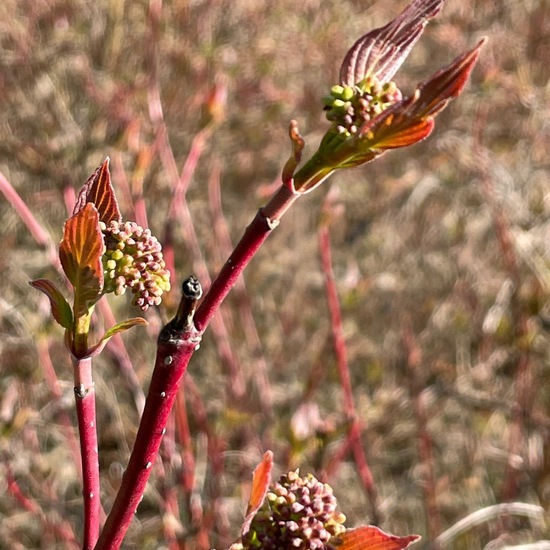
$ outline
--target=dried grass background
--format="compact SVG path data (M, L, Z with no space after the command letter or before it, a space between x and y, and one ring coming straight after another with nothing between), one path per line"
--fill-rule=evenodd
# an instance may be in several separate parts
M278 472L301 466L331 483L351 526L372 521L375 512L345 442L351 420L344 414L317 238L320 222L328 223L354 395L366 456L375 480L379 525L397 534L422 533L420 548L429 548L439 534L473 512L507 501L545 507L550 503L549 234L550 196L549 148L550 4L547 0L501 1L449 0L395 79L404 91L486 35L490 38L466 91L438 118L435 133L421 145L390 153L366 167L336 174L324 188L299 200L245 272L246 289L231 296L221 316L228 334L209 332L191 364L183 401L124 548L222 548L236 538L250 487L251 472L267 448L274 450ZM134 1L4 0L0 6L0 171L11 182L55 244L60 240L72 194L108 154L122 212L128 220L146 210L149 227L162 241L176 179L205 120L204 104L216 81L227 86L227 115L206 141L186 197L201 252L213 277L227 254L223 221L234 243L278 179L290 149L286 135L289 119L296 118L308 145L315 148L325 128L320 99L335 81L343 54L362 33L391 19L404 8L405 1L334 0L168 0ZM1 199L0 394L0 549L76 548L65 533L81 531L81 488L75 463L72 373L60 328L52 322L47 301L26 282L43 276L58 280L48 246L39 246L10 203ZM177 285L164 309L146 314L150 327L134 329L122 337L132 363L120 343L109 346L95 363L103 502L109 510L137 430L140 387L146 388L154 359L156 335L179 299ZM550 538L542 517L505 516L486 520L452 539L445 548L468 549L496 548ZM171 227L178 282L195 270L198 252L189 248L189 225L183 221ZM118 320L135 315L126 298L109 301ZM244 313L250 303L259 339L255 339ZM215 216L215 193L219 186L224 217ZM96 327L110 324L99 311Z

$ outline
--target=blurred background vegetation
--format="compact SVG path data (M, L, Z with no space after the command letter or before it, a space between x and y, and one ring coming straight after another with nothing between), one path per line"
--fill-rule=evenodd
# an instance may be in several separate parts
M436 537L472 513L506 501L547 508L550 499L549 236L550 192L549 147L550 3L546 0L503 1L449 0L395 78L403 93L485 35L490 37L465 93L439 117L430 139L407 150L392 152L364 167L340 173L294 206L245 272L246 289L238 287L192 361L174 422L124 548L222 548L237 537L254 467L268 447L274 451L277 473L298 467L331 483L351 526L374 521L394 534L422 533L420 548L435 548ZM74 193L107 155L124 218L145 221L176 259L175 288L161 311L147 313L149 328L136 328L114 342L95 362L103 504L109 510L132 444L154 358L156 334L178 301L177 283L204 263L213 277L248 222L274 188L289 152L288 121L295 117L311 151L327 128L320 101L336 81L342 56L361 34L390 20L404 8L405 0L164 0L124 2L117 0L3 0L0 6L0 172L13 185L56 247ZM76 548L69 533L81 534L81 488L75 463L74 416L71 366L60 328L52 322L47 300L26 283L43 276L58 280L48 240L38 243L9 201L1 200L0 400L0 549ZM352 419L345 413L317 241L320 224L328 224L361 442L375 483L370 496L348 443ZM463 549L494 548L550 538L541 514L482 517L441 547ZM117 320L135 315L126 298L108 301ZM178 182L189 183L186 199L167 217ZM96 327L110 326L108 307L98 312Z

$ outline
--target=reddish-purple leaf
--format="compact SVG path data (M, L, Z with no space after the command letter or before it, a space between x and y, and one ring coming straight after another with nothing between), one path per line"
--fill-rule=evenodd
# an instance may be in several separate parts
M458 96L464 87L479 55L480 50L486 40L482 39L476 47L462 54L446 67L436 72L429 78L420 84L414 94L393 105L363 126L360 131L365 145L370 149L387 150L407 146L422 140L430 134L434 126L433 117L445 108L449 101Z
M273 465L273 455L272 451L266 451L261 462L254 471L253 476L252 488L245 519L242 526L241 533L244 536L248 531L253 518L262 505L269 487L271 479L271 473Z
M90 202L94 204L99 213L99 219L107 225L112 221L121 221L121 215L111 182L109 167L109 156L106 159L87 180L79 193L73 212L75 214L82 210L86 204Z
M488 40L484 37L475 47L465 52L453 60L450 64L436 72L418 86L418 98L408 109L417 116L433 116L439 112L447 105L448 101L457 97L462 91L478 58L481 49Z
M376 526L362 526L354 529L349 529L337 538L342 539L342 544L338 546L338 550L401 550L407 548L422 538L418 535L412 535L401 537L386 533Z
M99 214L93 203L88 203L65 223L63 239L60 244L59 253L62 266L64 271L74 288L75 296L75 307L79 304L75 315L81 315L85 313L85 309L97 301L103 288L103 272L101 259L104 249L103 236L99 226Z
M66 329L71 329L73 321L72 312L70 306L62 294L57 288L52 281L45 279L38 279L28 282L31 286L41 291L49 298L53 316L57 323Z
M376 76L381 82L388 82L399 68L422 33L428 21L437 15L445 0L413 0L402 13L389 23L383 27L375 29L366 34L355 43L346 55L340 70L340 82L344 85L352 86L360 82L366 77L370 75Z

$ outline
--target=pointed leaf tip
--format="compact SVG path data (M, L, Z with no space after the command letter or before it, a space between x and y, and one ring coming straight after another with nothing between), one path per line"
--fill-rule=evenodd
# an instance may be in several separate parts
M94 204L99 212L100 220L107 225L112 221L121 221L121 215L113 188L111 182L109 167L110 158L106 157L104 161L87 180L80 191L73 212L75 214L82 210L86 204L90 202Z
M49 298L53 317L59 325L68 330L72 328L73 319L70 306L62 294L57 288L53 282L46 279L37 279L28 283L33 287L44 293Z

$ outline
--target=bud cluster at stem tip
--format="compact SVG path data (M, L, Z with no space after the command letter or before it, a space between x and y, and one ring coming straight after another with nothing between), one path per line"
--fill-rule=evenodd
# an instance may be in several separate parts
M338 132L346 137L356 133L362 125L381 113L391 105L402 99L402 94L393 81L381 83L376 76L372 75L367 77L359 83L353 86L343 85L335 85L331 88L330 95L324 96L323 101L327 119L332 122Z
M160 243L151 233L149 229L144 229L135 222L124 222L112 221L107 225L100 221L100 226L104 236L105 250L102 259L104 274L104 293L114 292L117 296L123 294L129 287L134 295L132 303L145 311L151 306L160 304L162 293L170 290L170 272L166 270Z
M346 518L343 514L336 512L337 502L329 485L322 483L310 474L301 478L297 470L281 476L279 480L270 487L263 505L252 520L249 531L243 537L243 549L254 549L273 550L282 548L307 550L312 549L332 550L336 548L341 541L337 538L346 530L343 524Z

